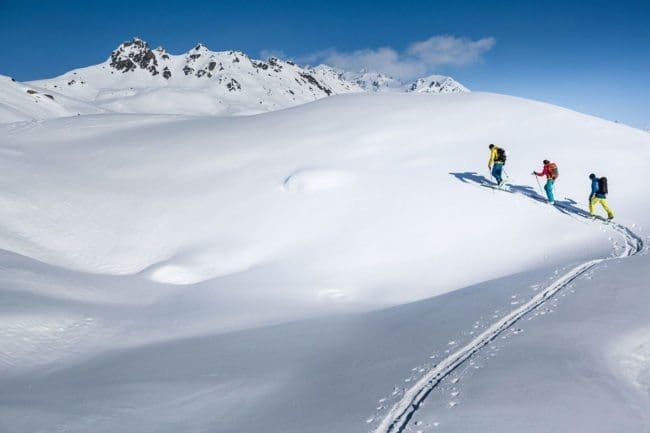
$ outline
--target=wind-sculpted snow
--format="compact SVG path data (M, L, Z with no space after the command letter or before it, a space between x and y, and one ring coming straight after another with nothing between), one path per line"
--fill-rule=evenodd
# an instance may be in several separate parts
M638 193L650 167L650 136L643 132L545 104L498 95L462 93L432 97L420 94L368 93L327 97L310 104L256 116L220 118L167 115L102 114L0 124L0 430L15 433L57 430L64 432L222 431L279 433L368 431L427 372L467 345L502 319L519 310L542 289L561 287L566 272L610 255L627 255L640 247L630 232L646 236L650 203ZM599 263L539 307L544 312L578 286L585 287L571 308L581 307L582 296L608 295L607 302L596 319L587 307L574 334L579 342L596 325L614 329L608 339L648 327L643 301L645 256ZM606 225L584 219L590 171L608 177L616 224ZM497 191L477 185L487 178L487 143L498 142L510 151L507 167L511 192ZM545 205L530 174L547 157L557 162L562 173L556 184L559 207ZM525 338L537 331L540 354L553 342L542 333L553 318L530 325L527 317L498 337ZM644 360L619 377L605 376L600 392L614 382L617 392L645 375ZM624 267L627 272L607 274L606 285L593 292L589 278L607 267ZM463 394L444 402L450 418L464 410ZM639 339L621 350L638 355ZM629 414L626 404L609 402L620 414ZM482 357L479 349L459 371ZM592 397L592 388L569 397ZM625 427L638 425L637 418L626 417ZM629 329L615 328L623 316ZM485 354L493 354L494 339Z

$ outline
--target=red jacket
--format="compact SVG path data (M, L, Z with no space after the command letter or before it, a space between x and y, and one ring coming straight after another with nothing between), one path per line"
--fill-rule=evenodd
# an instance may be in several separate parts
M552 175L549 166L553 163L548 163L550 164L545 164L541 172L541 173L534 172L535 175L540 176L546 176L547 179L552 179L553 177Z

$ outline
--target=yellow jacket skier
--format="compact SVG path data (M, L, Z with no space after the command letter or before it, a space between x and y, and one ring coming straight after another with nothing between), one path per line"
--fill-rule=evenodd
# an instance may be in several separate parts
M488 163L488 168L491 172L496 181L498 186L503 185L502 172L503 174L503 167L506 161L506 153L504 149L500 148L493 144L490 144L489 147L490 151L490 155Z

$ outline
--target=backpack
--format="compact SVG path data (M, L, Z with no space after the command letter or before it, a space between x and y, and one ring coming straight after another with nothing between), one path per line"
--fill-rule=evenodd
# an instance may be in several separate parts
M499 147L497 147L496 151L496 155L495 162L499 162L504 163L506 162L506 151L503 149Z
M559 175L559 170L556 163L550 163L548 166L549 171L552 179L555 180Z
M608 189L607 178L605 177L601 177L598 181L598 194L600 194L604 195L608 194Z

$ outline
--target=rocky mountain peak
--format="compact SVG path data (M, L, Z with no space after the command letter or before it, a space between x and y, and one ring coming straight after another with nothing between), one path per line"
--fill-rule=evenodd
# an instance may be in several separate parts
M135 36L131 41L127 41L121 44L117 49L113 51L110 57L110 66L115 69L124 73L133 71L139 68L149 71L153 75L158 75L158 61L155 54L149 47L148 43ZM160 48L163 52L165 51Z
M193 49L193 51L209 51L208 47L202 43L198 43Z
M467 88L450 77L438 75L432 75L417 80L407 87L406 92L430 93L460 93L469 91Z

